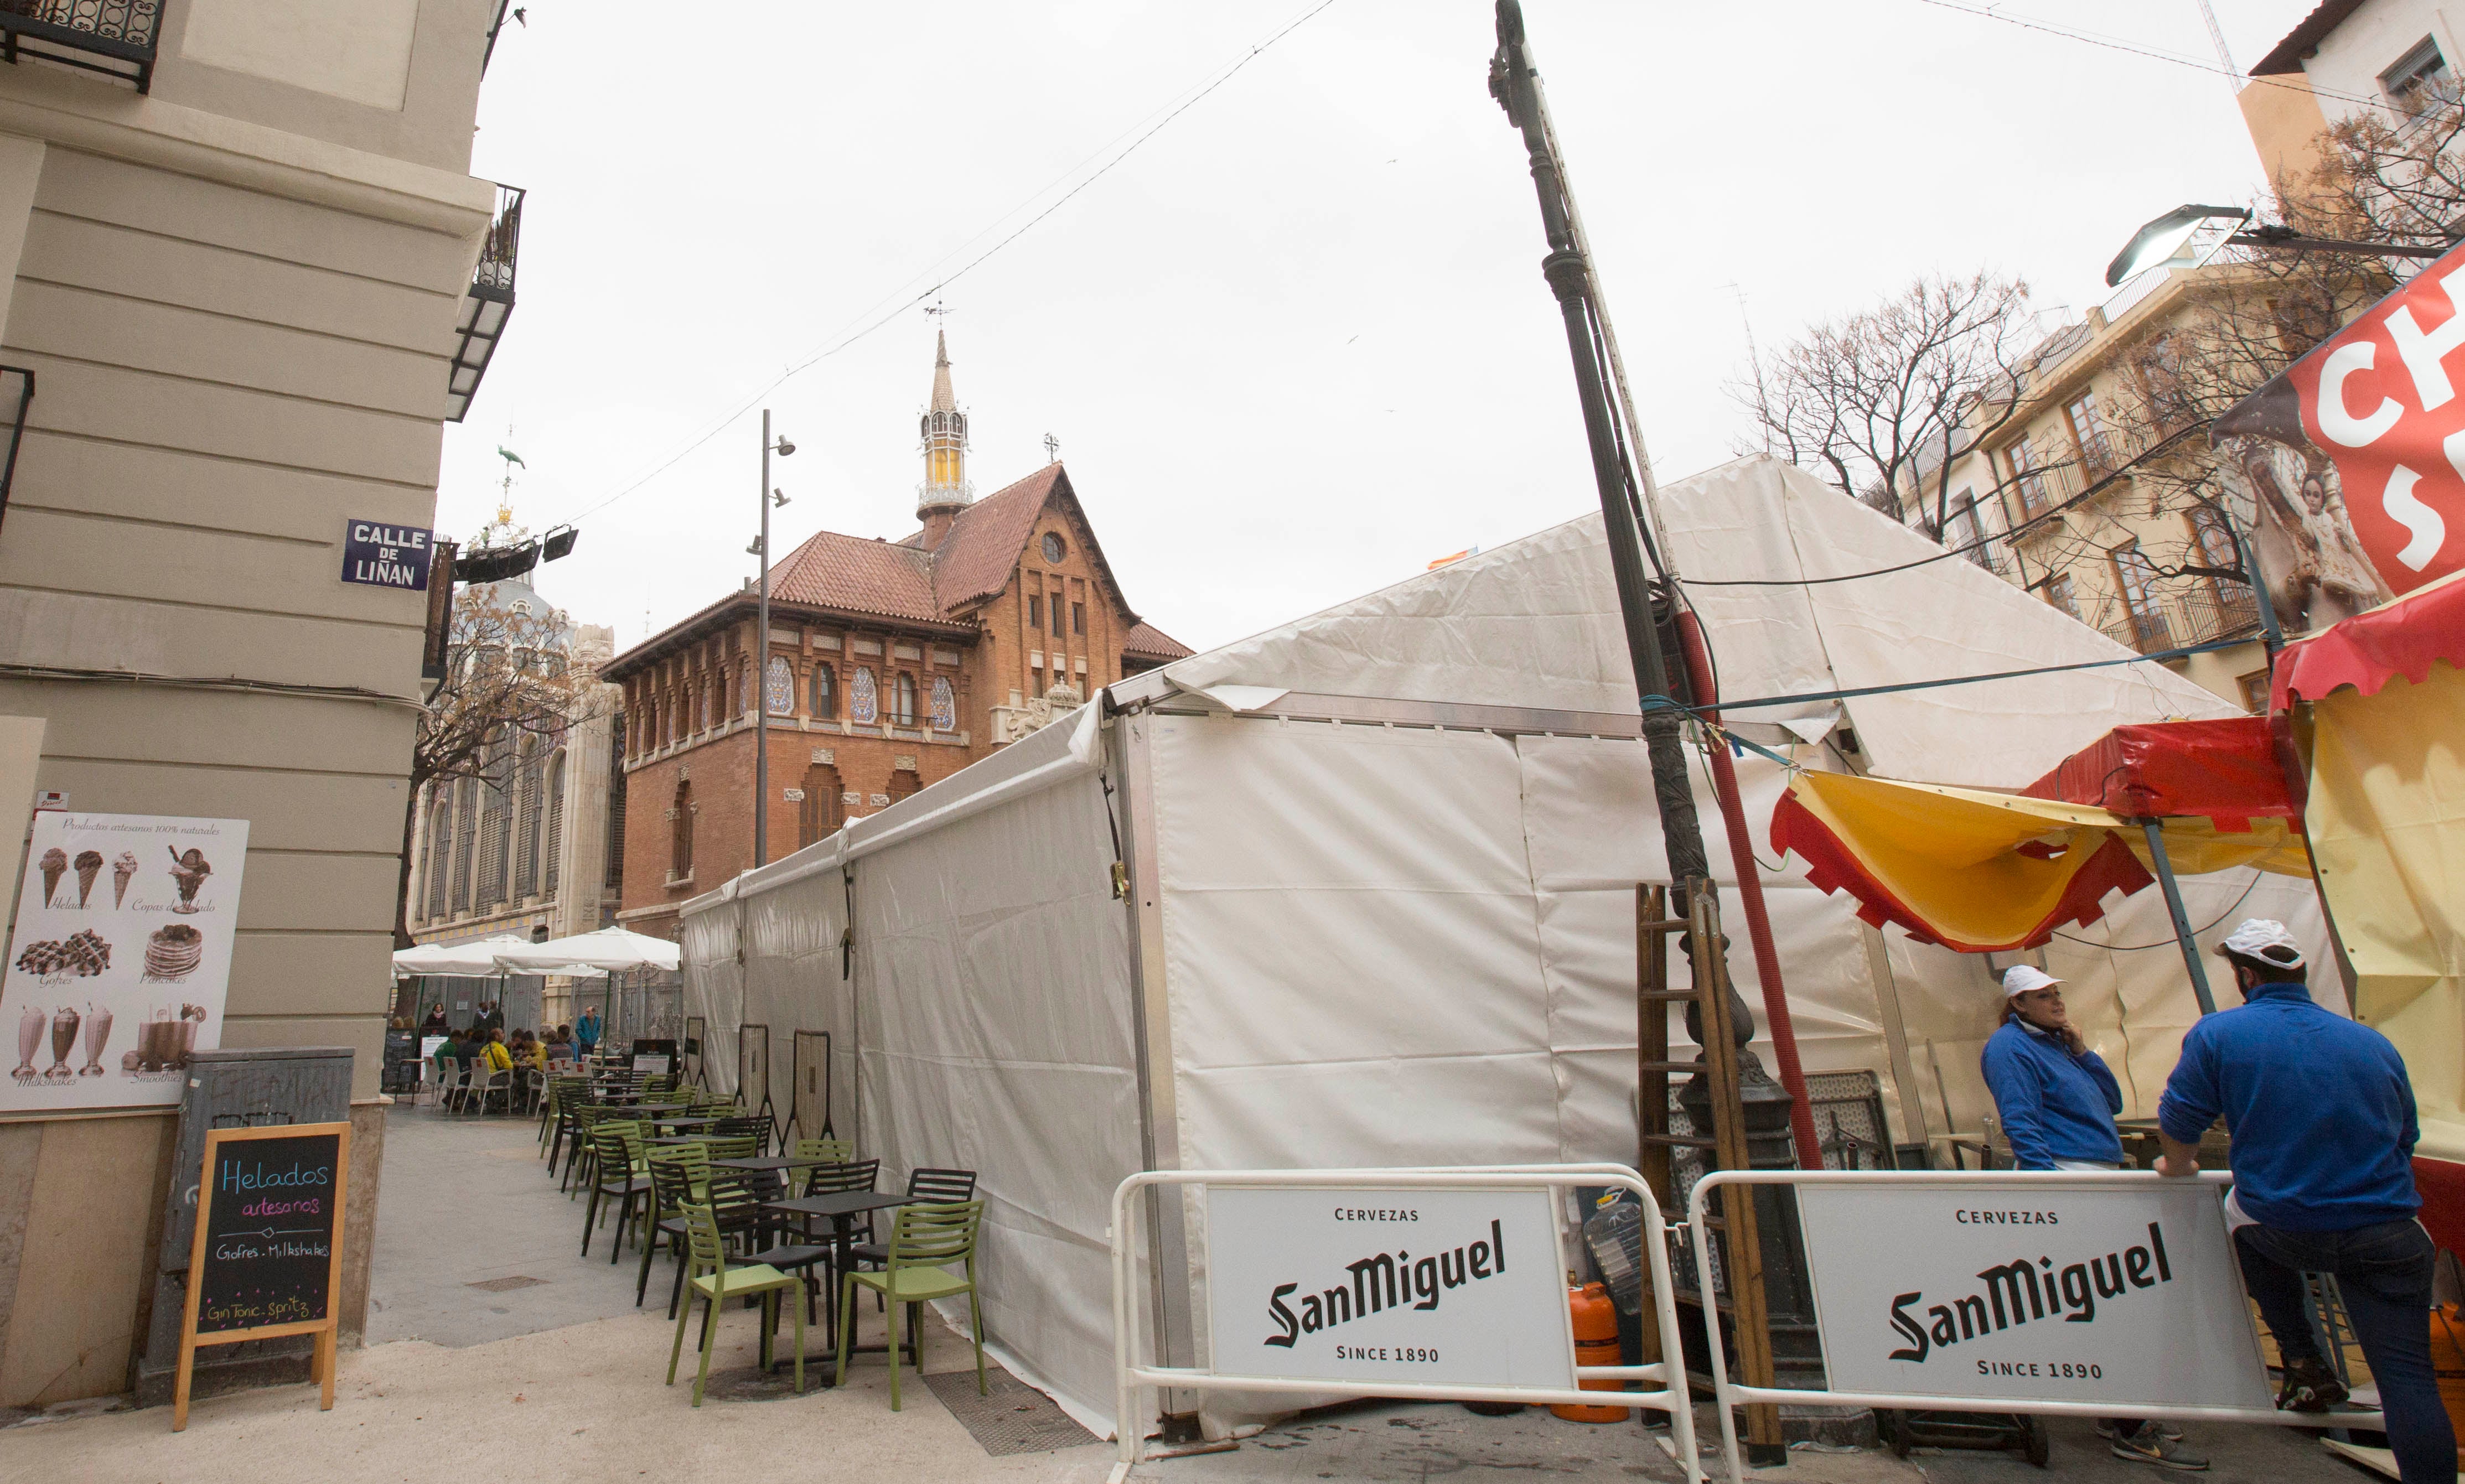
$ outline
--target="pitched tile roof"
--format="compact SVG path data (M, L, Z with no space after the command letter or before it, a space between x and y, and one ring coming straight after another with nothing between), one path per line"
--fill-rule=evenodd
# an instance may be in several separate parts
M1195 652L1142 620L1124 638L1121 648L1123 653L1140 657L1168 660L1190 656Z
M934 590L943 617L1003 592L1017 565L1034 523L1057 485L1067 487L1060 463L1055 462L962 510L931 559Z
M806 541L778 564L771 573L772 600L907 619L935 620L944 616L933 598L932 556L914 547L824 531Z

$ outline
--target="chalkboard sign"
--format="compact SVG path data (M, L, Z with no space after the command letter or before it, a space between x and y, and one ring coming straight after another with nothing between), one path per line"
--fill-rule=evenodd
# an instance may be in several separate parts
M324 1409L332 1406L336 1323L335 1303L340 1288L343 1212L346 1197L350 1125L334 1122L211 1130L207 1137L198 1193L198 1215L187 1283L187 1313L174 1401L174 1430L184 1429L196 1346L320 1332L317 1359Z

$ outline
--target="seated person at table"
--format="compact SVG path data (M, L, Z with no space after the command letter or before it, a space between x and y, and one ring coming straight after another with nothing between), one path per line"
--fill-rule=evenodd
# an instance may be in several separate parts
M485 1032L485 1038L477 1042L477 1057L483 1061L490 1073L510 1071L513 1065L511 1053L504 1044L504 1032L500 1030L492 1029Z
M549 1060L572 1060L575 1054L570 1027L566 1025L558 1025L547 1036L545 1050Z

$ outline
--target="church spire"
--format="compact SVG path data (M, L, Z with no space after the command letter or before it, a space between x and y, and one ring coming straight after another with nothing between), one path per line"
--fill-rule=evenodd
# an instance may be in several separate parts
M974 499L972 485L966 476L965 457L968 442L966 414L957 410L946 351L945 333L937 330L936 359L930 407L921 419L921 442L925 460L925 476L919 488L918 518L929 527L946 529L949 519Z

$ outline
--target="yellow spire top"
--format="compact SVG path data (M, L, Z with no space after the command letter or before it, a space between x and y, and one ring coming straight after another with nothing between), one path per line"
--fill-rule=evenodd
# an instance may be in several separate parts
M967 415L957 409L947 356L945 332L937 329L936 356L931 404L920 422L921 440L926 463L925 479L919 485L919 520L935 511L952 512L972 502L973 488L966 476L964 465L967 442Z

